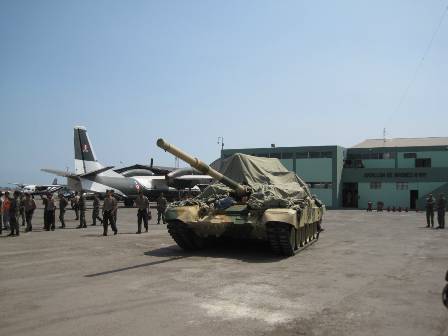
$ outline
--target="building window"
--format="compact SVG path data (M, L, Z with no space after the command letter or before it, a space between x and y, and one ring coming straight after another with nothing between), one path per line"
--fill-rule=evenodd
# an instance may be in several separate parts
M350 153L347 155L347 159L358 160L374 160L389 159L393 159L397 156L395 152L383 152L385 153L378 152L380 153L374 152L375 153L369 152L365 152L367 153L356 153L354 154Z
M270 156L270 158L276 158L280 159L281 158L281 154L279 153L271 153Z
M381 189L381 182L370 182L370 189Z
M282 159L292 159L293 157L293 153L289 152L283 152L282 155Z
M396 185L396 189L399 190L408 190L408 182L397 182Z
M299 159L308 158L308 152L300 152L296 153L296 158Z
M416 153L404 153L404 158L407 159L412 158L416 158L416 156L417 158Z
M415 159L415 167L418 168L427 168L431 167L431 159L429 158L423 158L419 159Z
M332 182L308 182L308 187L312 189L332 189Z

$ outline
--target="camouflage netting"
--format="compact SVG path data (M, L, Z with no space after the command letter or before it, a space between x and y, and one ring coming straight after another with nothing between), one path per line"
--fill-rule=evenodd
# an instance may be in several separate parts
M228 177L239 183L250 187L252 191L247 203L251 209L282 208L297 208L303 205L311 195L309 190L305 183L294 173L287 170L278 159L256 157L238 153L227 158L218 160L213 163L212 167ZM171 205L196 205L205 206L232 194L232 189L219 182L217 182L207 187L200 195L193 199L179 202Z

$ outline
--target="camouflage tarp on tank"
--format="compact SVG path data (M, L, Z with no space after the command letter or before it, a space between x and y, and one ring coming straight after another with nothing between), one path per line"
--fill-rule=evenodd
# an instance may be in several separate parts
M282 208L294 208L298 207L305 202L304 199L311 196L309 189L303 181L294 173L287 170L278 159L272 158L263 158L237 153L227 158L218 160L213 163L212 167L228 177L243 185L247 185L253 190L247 203L251 209ZM221 183L217 182L208 187L198 196L191 200L181 202L182 205L203 204L209 204L215 201L232 194L232 190L228 187Z

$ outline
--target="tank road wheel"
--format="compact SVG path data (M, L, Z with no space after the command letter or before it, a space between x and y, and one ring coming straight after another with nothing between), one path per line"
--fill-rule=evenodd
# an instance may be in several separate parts
M266 224L267 228L267 234L268 240L272 249L275 254L286 256L290 256L294 255L298 248L297 239L297 231L294 227L289 224L280 222L270 222Z
M315 239L316 239L317 235L317 222L313 222L312 225L313 231L312 238Z
M310 235L309 233L309 229L308 224L304 224L306 225L303 228L304 238L303 243L304 245L308 244L308 239Z
M204 238L200 237L190 228L184 223L180 221L169 221L167 225L168 231L171 236L178 246L185 250L189 251L201 249L204 247L205 243Z
M298 243L299 247L303 247L304 245L304 236L305 238L304 231L304 227L300 227L298 231Z

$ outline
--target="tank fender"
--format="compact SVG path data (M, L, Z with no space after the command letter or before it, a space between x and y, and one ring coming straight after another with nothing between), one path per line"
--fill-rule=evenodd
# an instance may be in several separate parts
M165 219L168 221L173 220L177 220L181 221L185 223L190 222L194 222L198 220L199 218L199 211L200 207L197 205L193 205L195 206L188 206L172 207L174 208L168 207L165 214Z
M299 227L299 220L297 211L292 209L284 208L270 208L265 211L262 217L262 223L265 224L268 222L282 222L287 223L294 226L297 230Z

